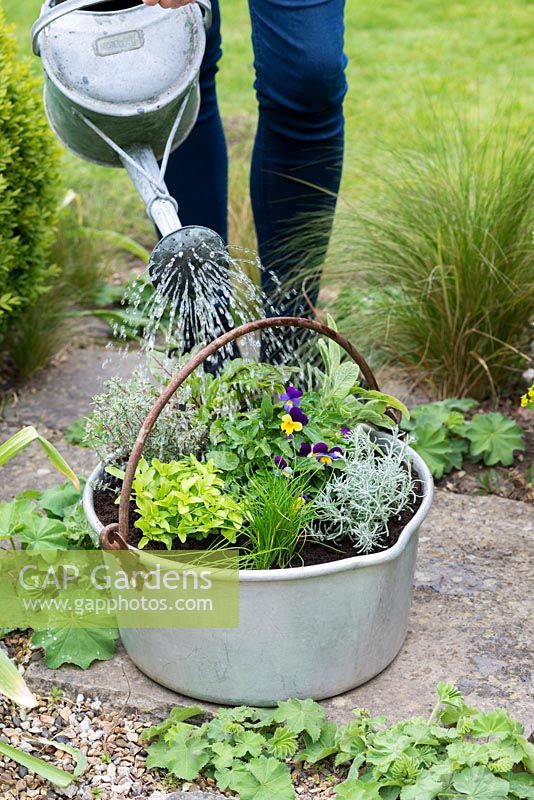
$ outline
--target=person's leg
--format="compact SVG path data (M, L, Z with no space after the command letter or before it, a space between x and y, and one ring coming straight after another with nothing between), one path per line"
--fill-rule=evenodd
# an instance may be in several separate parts
M212 0L213 22L207 33L206 50L200 73L201 106L197 123L187 140L171 155L166 175L166 182L172 196L178 201L180 219L183 225L203 225L215 231L226 241L228 235L227 220L228 168L227 150L222 122L218 108L215 77L218 70L218 62L222 54L221 41L219 0Z
M294 297L282 298L268 272L264 276L264 290L275 301L270 313L293 314L310 314L303 296L301 275L304 270L309 276L306 286L312 301L316 302L322 265L328 244L342 171L344 126L343 101L346 91L344 41L344 0L249 0L252 23L259 119L251 170L251 196L258 235L260 254L264 267L274 273L284 286L293 285ZM307 216L316 218L313 229L303 230L303 221Z

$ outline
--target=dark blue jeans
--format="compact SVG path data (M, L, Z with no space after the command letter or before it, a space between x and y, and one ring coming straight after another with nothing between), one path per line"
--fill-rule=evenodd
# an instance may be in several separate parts
M261 260L264 267L264 288L274 305L270 313L307 313L301 289L302 269L313 276L306 283L311 300L316 300L322 264L328 243L342 170L344 121L343 100L346 93L344 39L344 0L249 0L259 116L252 161L250 189ZM228 167L226 143L217 101L215 78L221 53L220 2L212 0L214 15L200 77L202 101L198 121L188 140L172 155L166 177L169 189L178 202L182 224L204 225L215 230L227 241L227 221ZM277 292L269 271L273 272L284 287L294 286L291 298ZM312 245L302 226L315 217Z

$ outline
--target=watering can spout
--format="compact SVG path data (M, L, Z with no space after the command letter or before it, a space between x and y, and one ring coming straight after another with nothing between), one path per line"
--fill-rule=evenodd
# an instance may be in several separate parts
M136 188L145 203L147 214L164 238L182 227L178 213L178 206L175 200L171 196L160 173L160 169L154 153L149 146L135 146L126 147L122 158L123 164Z
M208 261L224 269L226 261L226 247L221 237L215 232L203 226L190 226L182 227L178 214L178 205L170 195L163 179L159 165L152 149L145 146L130 146L125 149L122 160L138 192L145 202L147 214L163 236L152 252L149 267L149 272L152 282L166 294L171 294L180 290L187 282L187 276L190 271L203 265Z

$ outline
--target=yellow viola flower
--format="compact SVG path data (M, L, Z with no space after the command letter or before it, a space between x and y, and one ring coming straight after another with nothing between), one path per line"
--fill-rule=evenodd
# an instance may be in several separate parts
M303 426L301 422L293 419L290 414L285 414L282 418L281 429L286 435L291 436L295 432L301 431Z

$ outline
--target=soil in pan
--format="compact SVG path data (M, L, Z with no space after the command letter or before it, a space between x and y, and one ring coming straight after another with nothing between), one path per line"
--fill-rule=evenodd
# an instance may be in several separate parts
M339 543L334 546L308 541L302 549L291 566L306 566L329 563L335 561L354 557L358 554L350 542ZM389 530L383 546L370 552L377 553L390 548L396 544L402 531L418 510L422 502L423 493L422 484L414 473L414 501L402 511L400 515L391 519L388 526ZM95 488L94 495L94 506L97 517L105 526L118 522L118 510L116 490L111 489ZM173 549L177 551L207 550L221 540L217 537L211 536L201 541L189 540L184 544L176 540ZM141 533L134 525L137 518L137 514L134 504L130 502L129 517L129 544L137 546L141 538ZM161 543L152 543L149 550L165 550L165 546ZM238 539L235 546L239 548L245 546L245 540Z

